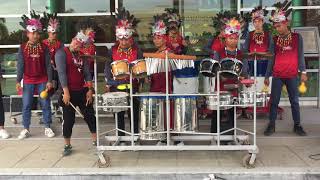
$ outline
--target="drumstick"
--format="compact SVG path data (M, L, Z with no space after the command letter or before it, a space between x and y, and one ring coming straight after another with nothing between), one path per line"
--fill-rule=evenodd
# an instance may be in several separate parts
M70 102L69 103L76 112L83 118L84 118L83 114Z

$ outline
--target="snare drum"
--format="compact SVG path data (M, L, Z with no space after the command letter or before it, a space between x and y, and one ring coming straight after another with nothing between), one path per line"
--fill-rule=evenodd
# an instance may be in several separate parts
M215 77L217 73L220 69L220 65L219 62L213 59L207 58L208 59L203 59L200 64L200 70L199 72L203 75L207 77Z
M239 104L242 105L253 105L254 103L254 91L241 91L239 94ZM256 102L256 106L259 107L265 107L267 104L267 93L261 92L257 92L256 95L257 95Z
M111 71L113 75L114 79L118 80L123 79L125 79L129 77L130 76L129 72L129 68L128 63L126 60L118 60L111 63L112 70Z
M165 97L163 96L141 96L139 97L140 101L140 139L143 140L163 140L167 137L165 133L159 133L165 131L165 101ZM147 95L160 95L157 93L151 93Z
M198 131L197 109L196 101L196 97L192 96L185 96L183 97L175 97L174 100L174 130L180 132L194 132Z
M233 103L233 99L230 92L226 91L220 91L220 105L231 105ZM206 100L207 108L207 109L212 110L217 110L218 100L218 98L217 93L213 93L213 95L211 96L207 96L207 102ZM220 110L224 110L232 108L229 106L226 107L220 107Z
M221 66L221 76L222 76L228 79L237 79L240 75L242 71L243 64L240 60L233 58L225 58L220 61Z
M110 92L108 93L104 93L102 96L103 101L102 104L104 106L128 106L128 93L124 92ZM115 113L123 111L125 111L129 108L123 107L125 108L117 108L107 107L102 109L105 110L103 111Z
M143 59L138 59L140 60L136 60L132 62L131 61L132 69L132 73L133 77L140 78L142 78L146 76L147 74L146 61Z

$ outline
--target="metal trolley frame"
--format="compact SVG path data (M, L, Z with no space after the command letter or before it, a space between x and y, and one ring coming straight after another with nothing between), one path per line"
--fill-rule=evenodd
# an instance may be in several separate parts
M161 133L166 134L167 138L166 137L167 144L163 146L151 145L141 145L136 141L139 139L140 133L134 133L133 122L133 97L146 96L153 96L146 94L133 94L132 88L130 88L130 106L100 106L98 103L98 96L95 96L95 101L97 124L97 133L98 137L97 142L97 153L99 158L98 163L99 167L106 167L110 165L110 157L105 156L104 151L122 151L127 150L131 151L148 150L168 151L172 150L177 151L190 150L194 151L201 150L209 150L238 151L240 150L249 152L243 158L242 164L249 169L254 167L257 154L259 152L256 140L256 90L254 93L254 102L252 105L254 110L253 117L253 132L248 131L237 127L236 107L248 107L248 105L242 105L238 104L230 105L220 105L220 90L219 83L220 85L219 71L217 75L217 97L218 101L217 110L217 133L193 132L178 132L170 130L170 96L211 96L214 94L169 94L168 79L168 66L169 62L168 53L167 51L165 56L166 78L166 93L162 95L166 97L166 130L162 132L148 133L142 133L145 134L154 134ZM103 108L124 108L122 107L130 108L131 113L132 115L130 120L131 126L130 133L117 128L117 112L115 116L115 129L103 132L100 128L99 114L99 110ZM225 131L221 132L220 127L220 107L234 107L234 127ZM190 145L178 146L173 144L172 141L210 141L211 145ZM97 65L95 61L94 67L95 69L95 89L97 89ZM254 81L256 81L256 71L257 63L255 57L254 62ZM119 146L119 141L126 141L132 144L124 146ZM102 145L101 140L102 135L109 144L110 145ZM220 141L232 141L232 144L222 145ZM119 131L123 132L128 136L117 136ZM233 135L224 135L224 134L233 130ZM132 86L132 72L130 72L130 83ZM116 131L115 135L107 135L115 131ZM248 137L252 137L251 144ZM256 82L254 82L255 90L256 88ZM237 133L242 131L242 135Z

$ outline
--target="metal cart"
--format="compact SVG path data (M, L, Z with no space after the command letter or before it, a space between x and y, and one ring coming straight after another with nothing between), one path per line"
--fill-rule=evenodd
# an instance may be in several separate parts
M254 110L253 115L253 132L248 131L237 127L236 107L242 107L243 105L236 104L230 105L220 105L220 99L219 94L220 90L219 86L220 80L218 72L217 79L218 88L217 91L218 100L217 111L217 133L195 132L179 132L170 130L170 97L179 96L211 96L214 94L169 94L168 80L169 62L168 52L166 52L165 57L166 89L166 93L162 95L155 95L165 97L166 109L166 130L160 132L148 133L134 133L133 122L133 116L131 116L131 127L130 132L124 131L117 128L117 120L115 120L116 127L114 129L107 131L100 130L99 109L108 107L109 108L121 108L125 107L130 108L131 114L133 114L133 97L146 96L151 96L147 94L133 94L131 87L130 92L130 106L100 106L98 103L98 97L96 96L95 102L97 122L97 133L98 137L97 144L97 148L99 160L98 163L100 167L106 167L110 165L110 157L104 156L104 151L122 151L127 150L131 151L148 150L168 151L172 150L177 151L190 150L194 151L203 150L215 150L238 151L240 150L249 152L243 158L243 165L248 168L252 168L254 167L258 149L256 139L256 95L254 98L254 102L252 106ZM220 127L220 108L225 106L234 107L234 128L221 132ZM138 141L141 135L145 135L148 134L166 134L166 145L162 146L152 145L141 145ZM174 145L173 141L203 141L210 142L209 145L186 145L180 146ZM123 131L128 136L118 136L118 134L110 134L115 131ZM123 146L119 146L119 141L125 141L130 142L130 145ZM97 67L96 62L94 66L95 70L95 81L97 82L97 77L96 71ZM231 141L231 144L221 144L222 141ZM132 86L132 72L130 72L130 83ZM102 144L102 139L107 140L107 145ZM234 131L232 135L224 135L230 131ZM255 62L255 78L256 76L256 60ZM96 82L94 87L97 88L97 84Z

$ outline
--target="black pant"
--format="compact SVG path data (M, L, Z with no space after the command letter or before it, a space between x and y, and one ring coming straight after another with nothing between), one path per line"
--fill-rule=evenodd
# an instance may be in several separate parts
M4 112L3 100L2 96L2 92L1 85L0 86L0 126L4 126L5 119Z
M133 119L134 133L138 133L139 131L139 104L140 106L139 100L137 97L133 97ZM122 111L117 113L118 117L118 129L125 130L125 111ZM112 88L111 91L114 92L125 92L129 93L128 90L119 90L115 88ZM118 135L121 136L125 136L125 134L124 132L118 131ZM129 119L131 119L131 111L130 109L126 112L128 112ZM137 92L135 88L134 90L136 92Z
M57 71L53 69L52 72L52 79L54 82L54 86L53 89L54 87L53 91L55 91L53 93L57 91L59 89L60 85L58 73Z
M230 108L232 109L224 110L220 110L220 132L227 130L234 127L234 108ZM217 111L213 111L212 115L211 126L211 133L216 133L217 131ZM226 112L226 115L227 121L223 122L221 120L222 114Z
M87 88L82 89L84 90L76 91L70 91L70 95L71 97L70 101L75 107L79 106L81 113L82 113L91 133L96 133L96 118L94 114L93 103L86 106L86 94L88 90ZM63 110L63 134L64 138L71 138L72 133L72 129L75 122L75 111L71 105L65 105L62 100L62 94L59 99L59 104L62 106Z
M133 100L133 119L134 133L138 133L139 131L139 103L138 99L134 97ZM118 115L118 129L125 130L125 111L122 111L117 113ZM118 134L119 136L123 136L126 134L123 132L119 131ZM130 119L131 113L130 109L126 112L128 112L129 119Z

